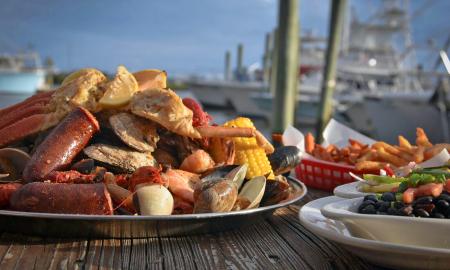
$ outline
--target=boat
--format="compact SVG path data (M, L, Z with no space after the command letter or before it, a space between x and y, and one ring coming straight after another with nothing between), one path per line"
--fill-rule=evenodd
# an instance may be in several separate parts
M8 95L30 95L34 93L45 86L46 69L42 68L39 55L35 52L25 52L27 53L9 54L0 54L0 93Z

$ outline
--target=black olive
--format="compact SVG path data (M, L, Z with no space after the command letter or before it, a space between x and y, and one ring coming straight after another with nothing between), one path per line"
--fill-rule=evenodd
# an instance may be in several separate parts
M414 212L417 216L426 218L430 216L428 212L423 209L415 209Z
M403 202L394 202L393 205L394 208L399 209L403 208L405 205Z
M450 205L447 201L443 200L438 200L440 201L437 201L435 205L436 205L437 208L440 212L445 213L446 210L447 212L447 208L448 210Z
M388 202L394 201L396 200L395 195L393 192L386 192L382 194L381 199L382 200Z
M414 205L417 204L429 204L433 202L433 197L429 196L423 196L425 197L416 198L418 199L414 200L412 204Z
M398 215L398 213L397 209L390 207L392 208L388 208L387 210L387 214L390 215Z
M435 198L436 201L440 200L444 200L450 203L450 195L446 194L442 194Z
M442 218L442 219L446 217L442 214L440 213L433 213L432 216L434 218Z
M358 208L358 212L360 212L369 205L373 205L375 210L374 202L372 201L363 201L359 207Z
M386 212L389 207L390 207L390 203L382 201L379 201L375 203L375 207L378 211L382 212Z
M364 201L370 200L371 201L376 202L374 203L378 202L378 200L376 196L377 195L369 194L371 195L367 195L364 197Z
M361 210L361 213L364 214L375 214L376 212L375 208L373 204L370 204L368 205Z

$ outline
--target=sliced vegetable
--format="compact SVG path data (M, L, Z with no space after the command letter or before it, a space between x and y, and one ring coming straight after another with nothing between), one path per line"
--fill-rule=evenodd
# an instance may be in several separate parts
M437 197L442 193L443 189L443 184L429 183L424 185L419 186L416 188L409 188L404 192L403 193L403 202L406 203L411 203L413 202L415 198L423 196L430 196Z
M360 188L360 191L370 193L378 193L389 192L393 190L398 188L400 184L400 182L396 182L394 183L382 184L375 186L371 186L366 184L362 184Z
M384 176L368 174L364 174L363 176L364 180L368 181L372 181L381 184L388 184L392 183L401 182L405 180L405 178L399 177Z

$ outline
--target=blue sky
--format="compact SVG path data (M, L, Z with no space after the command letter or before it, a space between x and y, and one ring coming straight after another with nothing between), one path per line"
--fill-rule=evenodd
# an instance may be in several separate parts
M245 45L244 62L247 66L261 60L265 34L276 26L278 1L272 0L184 0L162 1L106 1L24 0L20 1L2 0L0 7L0 50L8 50L27 47L30 43L44 57L51 56L60 70L71 70L82 67L91 66L113 72L118 64L124 64L132 71L147 68L159 68L167 70L171 74L213 74L223 72L224 51L231 50L234 64L237 43L241 42ZM424 44L429 36L436 38L436 44L441 46L449 33L448 12L450 8L450 0L433 0L434 4L413 21L413 37L420 44ZM328 27L329 0L300 0L300 19L302 29L309 29L320 35L325 35ZM363 17L375 9L379 0L354 1L352 3L358 13ZM423 5L427 0L412 0L412 10ZM423 58L430 54L418 54Z

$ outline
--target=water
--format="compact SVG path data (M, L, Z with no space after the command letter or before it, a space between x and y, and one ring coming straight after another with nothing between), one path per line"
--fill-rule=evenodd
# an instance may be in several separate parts
M22 101L32 95L30 94L20 94L0 93L0 108L3 108L17 103Z

